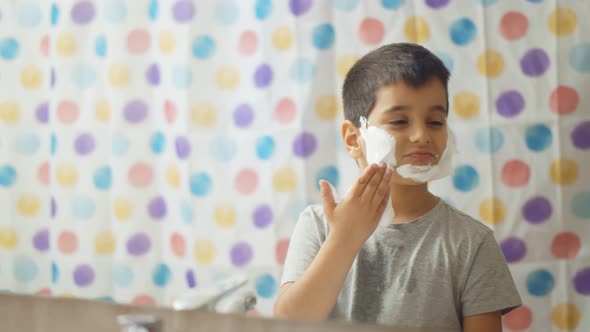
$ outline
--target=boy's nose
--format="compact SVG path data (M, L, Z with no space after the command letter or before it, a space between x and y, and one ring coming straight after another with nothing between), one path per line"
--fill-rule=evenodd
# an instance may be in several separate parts
M422 125L414 125L411 129L410 138L412 142L417 143L429 143L430 141L430 136L428 130L429 129Z

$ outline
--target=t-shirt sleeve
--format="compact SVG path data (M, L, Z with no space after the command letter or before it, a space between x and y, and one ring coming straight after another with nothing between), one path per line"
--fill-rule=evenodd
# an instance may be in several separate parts
M297 280L306 270L312 262L320 249L322 242L322 237L320 233L322 221L320 217L314 212L311 206L302 211L296 224L290 240L289 246L285 260L283 270L281 285L287 282L291 282Z
M503 315L511 311L522 304L520 296L517 290L511 274L503 254L498 245L492 232L486 234L481 244L474 257L461 298L463 316L481 314L500 310Z

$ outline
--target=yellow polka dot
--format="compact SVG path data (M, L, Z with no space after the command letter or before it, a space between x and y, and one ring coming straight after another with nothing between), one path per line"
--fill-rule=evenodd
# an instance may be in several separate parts
M20 115L20 107L16 102L12 101L7 101L3 102L0 102L0 120L8 124L13 124L19 121Z
M15 248L18 243L18 235L14 229L10 228L0 228L0 248L7 250L10 250Z
M116 217L121 221L125 221L130 218L133 209L131 204L127 199L123 198L117 198L114 202L114 212Z
M405 36L408 41L416 43L424 42L428 40L430 36L430 28L428 23L423 17L413 16L408 19L405 24L404 29Z
M344 79L346 76L348 72L352 67L358 60L358 57L354 55L346 55L339 57L337 61L337 71L340 77Z
M97 235L94 242L95 246L96 253L101 254L111 254L114 252L116 244L116 237L112 231L105 231L98 234Z
M567 8L557 8L550 13L547 23L549 30L553 33L558 36L566 36L571 34L575 31L577 23L577 17L575 13L571 9Z
M67 298L77 298L76 296L70 293L61 293L56 295L58 296L56 297Z
M180 172L177 166L175 165L171 165L167 168L166 175L167 181L169 186L173 188L179 188L180 186Z
M194 125L198 127L210 127L215 124L217 111L213 105L209 103L200 103L202 104L197 104L192 107L191 112L191 119Z
M580 321L581 315L579 310L575 304L571 303L563 303L555 306L552 311L551 318L554 326L560 329L569 331L575 329L578 325Z
M494 197L484 200L480 205L480 216L483 221L489 224L495 225L503 222L506 217L506 208L503 202L498 198Z
M111 116L111 111L109 103L105 100L102 100L96 103L96 119L100 122L107 124L110 122Z
M278 50L282 51L286 50L290 48L293 42L293 35L291 31L288 27L284 26L278 28L273 32L272 39L272 43L274 47Z
M316 101L315 110L317 117L323 120L334 120L339 113L340 109L340 104L338 98L334 95L324 95L318 97Z
M175 48L176 43L175 41L174 34L170 31L164 31L160 33L159 40L159 45L161 52L165 54L169 54L173 52Z
M567 159L562 159L554 161L551 165L550 170L550 174L551 178L556 184L563 185L568 185L573 183L577 180L579 172L578 167L576 161Z
M129 70L125 65L121 64L112 64L109 69L109 80L112 86L117 87L123 87L127 85L129 81Z
M71 187L76 184L78 176L78 171L74 166L66 164L58 166L56 170L56 175L57 181L61 186L66 187Z
M490 78L494 78L498 76L503 72L504 66L504 61L502 56L499 52L491 50L487 50L480 55L477 60L477 65L479 73L483 76Z
M229 90L234 89L239 84L240 78L239 70L235 66L231 65L227 65L222 67L217 71L216 76L216 83L220 89Z
M17 210L22 216L29 217L35 216L39 212L40 206L40 201L38 197L31 195L26 194L21 196L18 200L17 205Z
M291 192L295 189L296 185L296 175L294 170L290 168L283 168L276 171L273 176L273 186L276 192Z
M200 240L195 242L195 248L194 252L197 262L203 264L207 264L212 262L215 257L216 253L215 247L212 241L208 240Z
M39 88L41 86L43 77L41 70L37 66L33 65L28 65L22 70L21 75L21 82L23 87L33 89Z
M228 228L236 224L236 213L235 208L230 205L221 205L216 207L214 212L215 218L217 225L222 226L220 227Z
M70 34L68 33L61 33L57 38L57 44L56 46L57 54L61 56L69 56L73 54L76 50L76 41L74 37Z
M467 91L463 91L456 94L453 99L453 110L460 118L469 119L474 117L478 115L480 110L480 102L479 98L475 93Z

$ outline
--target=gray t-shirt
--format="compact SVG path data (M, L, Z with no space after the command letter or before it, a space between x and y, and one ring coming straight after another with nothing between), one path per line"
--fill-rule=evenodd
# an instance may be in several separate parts
M494 237L492 230L483 224L440 200L434 208L418 219L405 223L378 227L359 252L353 264L330 317L334 319L409 327L428 327L461 330L462 317L501 310L504 315L522 303L503 255ZM301 214L291 238L282 276L282 283L296 281L309 266L325 240L329 230L321 206L314 205L305 209Z

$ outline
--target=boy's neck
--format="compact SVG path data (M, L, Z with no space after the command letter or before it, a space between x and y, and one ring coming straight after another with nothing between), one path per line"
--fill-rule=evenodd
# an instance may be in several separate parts
M427 183L422 185L407 186L405 185L392 185L391 192L392 206L395 212L393 223L396 224L406 223L416 219L424 215L437 205L436 204L440 201L440 198L429 192Z

